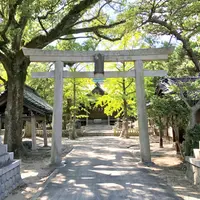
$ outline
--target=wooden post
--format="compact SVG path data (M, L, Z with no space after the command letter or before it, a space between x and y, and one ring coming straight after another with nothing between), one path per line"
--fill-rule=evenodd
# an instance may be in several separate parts
M46 124L46 116L45 119L43 121L43 133L44 143L44 147L47 147L48 145L47 137Z
M53 130L52 139L51 158L51 164L58 165L60 165L61 161L62 145L62 111L63 91L63 69L64 65L63 62L59 61L56 61L55 64L55 76L54 93L54 97L53 116Z
M136 92L138 117L139 133L140 144L141 160L143 162L151 162L150 146L149 139L148 128L148 124L146 108L145 92L144 85L144 78L143 63L141 60L137 60L135 61L136 77Z
M88 126L88 117L86 117L86 126Z
M35 116L31 111L31 129L32 143L32 149L33 151L37 149L36 142L36 121Z
M110 126L110 116L108 116L108 126Z
M0 134L1 136L2 124L2 118L0 114Z

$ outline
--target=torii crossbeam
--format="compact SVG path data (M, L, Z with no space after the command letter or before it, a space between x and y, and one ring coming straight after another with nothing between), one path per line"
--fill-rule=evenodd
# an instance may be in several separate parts
M172 52L174 48L153 48L149 49L126 50L118 51L90 51L86 52L70 51L46 50L34 49L23 49L24 55L29 56L31 62L55 62L55 71L49 72L41 72L33 73L32 76L34 78L55 78L54 96L53 119L53 132L52 137L51 160L51 164L61 164L61 153L62 123L63 80L63 78L108 78L131 77L136 77L136 91L137 105L139 128L140 147L141 155L141 162L151 162L150 146L149 141L148 128L148 124L146 108L145 92L144 85L144 76L166 76L167 72L163 70L158 70L152 71L143 69L143 61L149 61L168 60L168 55ZM65 62L69 63L86 62L95 62L95 72L73 72L63 71L64 64ZM111 71L104 71L102 63L107 62L127 62L129 61L135 61L135 70L125 71L127 72Z

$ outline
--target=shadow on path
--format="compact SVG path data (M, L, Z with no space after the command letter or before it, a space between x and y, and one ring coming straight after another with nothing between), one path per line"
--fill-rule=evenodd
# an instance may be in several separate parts
M160 178L150 170L137 165L141 158L138 156L139 146L135 145L131 151L127 148L126 140L121 140L115 137L91 137L86 139L82 138L75 142L74 149L67 157L65 167L59 169L59 173L54 177L43 192L38 199L43 200L133 200L175 200L182 199L175 195L173 189L167 185L165 181ZM134 150L135 153L130 153Z

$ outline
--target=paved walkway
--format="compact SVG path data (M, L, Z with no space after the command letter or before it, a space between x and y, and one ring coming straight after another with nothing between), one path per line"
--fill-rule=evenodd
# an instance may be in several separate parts
M114 137L88 137L86 138L81 138L74 142L74 149L67 157L65 167L59 169L59 173L54 177L43 192L38 199L43 200L133 200L176 200L180 199L175 195L173 191L163 180L158 177L151 171L137 164L140 159L139 156L139 148L138 144L134 144L134 153L133 149L127 148L131 143L131 139L127 140Z

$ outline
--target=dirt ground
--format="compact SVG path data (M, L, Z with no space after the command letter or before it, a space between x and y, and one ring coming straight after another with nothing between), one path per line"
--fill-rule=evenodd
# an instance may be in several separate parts
M159 138L154 136L150 137L151 142L152 160L155 164L155 167L150 167L150 170L151 168L153 174L156 174L167 182L167 184L171 186L174 190L176 194L185 200L199 200L200 198L200 185L196 186L191 183L185 176L186 166L179 156L177 156L172 143L166 140L164 142L164 148L162 149L159 148Z
M152 161L156 164L155 165L147 168L151 171L152 175L158 176L166 181L166 183L172 187L177 194L185 200L200 200L200 186L195 186L190 183L185 177L185 171L186 169L184 163L182 163L181 159L177 156L172 143L166 140L164 142L164 148L160 149L159 146L159 138L155 136L150 136L152 157ZM21 175L25 184L25 185L18 189L13 192L6 200L24 200L31 199L41 187L51 173L55 168L49 166L50 152L50 147L46 148L41 148L43 144L42 138L37 137L37 143L40 150L28 158L21 160ZM63 138L63 160L66 155L73 147L73 142L70 142L67 138ZM137 137L135 141L139 141ZM131 145L129 148L131 149ZM50 138L49 143L50 145Z
M37 142L38 150L28 157L25 157L25 158L21 160L21 176L23 180L24 184L7 197L6 200L25 200L30 199L40 190L41 190L44 183L48 178L50 174L54 171L55 167L49 166L50 160L50 147L43 147L43 139L39 137L37 137ZM66 144L67 138L63 138L63 159L65 158L66 154L72 150L72 145ZM48 140L48 144L51 145L50 141L51 141L50 137ZM23 139L26 140L30 140L28 139Z

